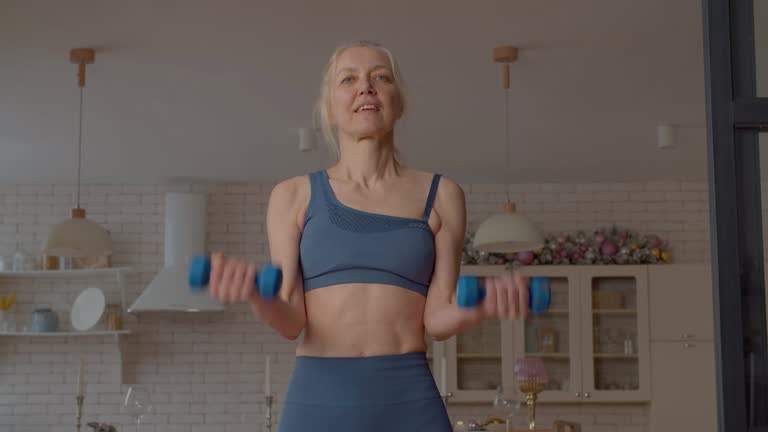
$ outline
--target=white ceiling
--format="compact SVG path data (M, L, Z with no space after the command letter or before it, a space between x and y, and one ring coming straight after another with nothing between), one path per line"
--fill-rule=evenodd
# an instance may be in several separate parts
M385 2L333 0L261 1L232 0L112 1L0 0L0 180L21 182L72 181L76 173L77 103L76 66L67 62L70 47L96 47L96 63L88 66L84 108L83 175L89 180L150 181L172 178L275 180L325 166L329 159L323 147L307 154L298 151L298 127L308 126L323 64L338 42L360 38L378 40L391 48L401 63L408 85L411 108L395 136L408 164L449 175L463 182L613 181L617 180L706 179L706 150L701 0L416 1L392 0ZM509 92L510 170L505 170L502 68L491 60L494 45L517 44L521 49L519 61L511 65L511 87ZM656 126L663 121L680 125L678 147L666 150L656 148Z

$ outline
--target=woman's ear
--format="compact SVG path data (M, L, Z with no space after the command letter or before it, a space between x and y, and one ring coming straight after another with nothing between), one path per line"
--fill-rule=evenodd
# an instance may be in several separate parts
M398 103L399 107L398 114L397 118L400 119L404 114L406 107L403 91L401 88L398 93Z

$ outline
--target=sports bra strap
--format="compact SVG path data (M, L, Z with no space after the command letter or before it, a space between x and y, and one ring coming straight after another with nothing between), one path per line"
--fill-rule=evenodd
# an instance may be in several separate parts
M321 192L323 189L322 184L323 186L322 179L322 171L314 171L309 174L309 178L312 192Z
M437 190L441 175L439 174L434 174L428 196L426 204L422 217L423 220L428 220L430 214L432 209Z

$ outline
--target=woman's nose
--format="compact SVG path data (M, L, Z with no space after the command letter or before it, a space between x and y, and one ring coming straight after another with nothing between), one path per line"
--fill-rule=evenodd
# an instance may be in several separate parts
M361 87L359 93L361 95L367 94L372 95L376 94L376 91L372 84L370 80L364 80L362 81L361 82Z

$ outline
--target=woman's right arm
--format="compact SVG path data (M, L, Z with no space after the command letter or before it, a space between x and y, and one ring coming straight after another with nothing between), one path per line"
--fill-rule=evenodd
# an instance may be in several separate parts
M308 197L308 193L304 193L301 176L278 183L272 190L267 209L266 222L271 264L282 269L282 284L276 298L271 301L266 301L260 297L253 284L257 270L254 264L248 264L240 260L226 259L220 254L215 254L212 258L211 281L211 293L223 303L249 301L256 317L274 329L282 336L291 340L297 339L306 325L306 316L302 278L299 266L300 215Z
M301 234L299 217L309 195L301 192L302 182L306 182L306 177L296 177L282 182L274 187L270 196L267 210L266 223L271 261L273 265L282 269L283 277L277 300L271 303L259 302L252 302L254 314L276 330L282 336L294 341L300 335L306 324L306 314L304 300L303 280L299 266L299 245Z

